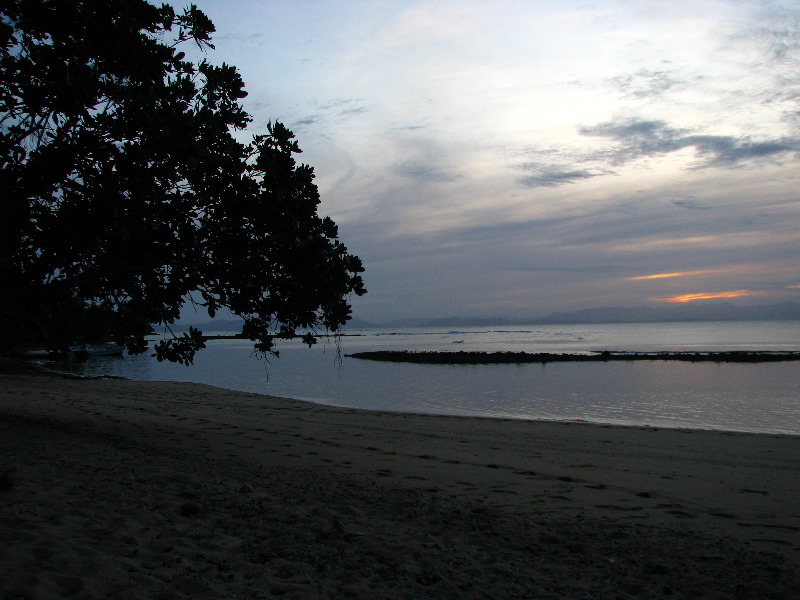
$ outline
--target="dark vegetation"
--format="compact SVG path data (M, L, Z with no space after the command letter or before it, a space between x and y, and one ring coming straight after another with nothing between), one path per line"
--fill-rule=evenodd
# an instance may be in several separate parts
M479 352L397 351L373 351L345 355L354 358L381 361L429 364L503 364L526 363L625 361L662 360L697 362L746 362L750 363L800 360L800 352L750 352L742 351L720 352L642 352L606 351L589 354L567 354L512 352Z
M168 331L187 302L201 306L212 318L222 306L245 321L242 332L260 353L274 352L274 339L301 336L310 346L317 328L336 333L350 317L349 295L364 293L361 262L338 240L337 225L316 213L320 199L311 167L296 163L294 155L301 151L291 131L277 121L246 145L232 135L252 121L239 102L248 94L235 67L187 59L183 44L211 50L212 22L193 5L179 13L167 5L156 7L143 0L4 0L0 8L0 191L0 354L36 347L60 350L72 343L115 339L133 353L145 352L152 327ZM188 363L204 345L202 333L194 328L157 344L156 358Z

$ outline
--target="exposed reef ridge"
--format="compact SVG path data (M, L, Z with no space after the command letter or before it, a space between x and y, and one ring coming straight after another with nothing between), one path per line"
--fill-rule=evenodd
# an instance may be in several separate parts
M716 352L672 352L668 351L646 352L612 351L597 351L590 354L567 354L518 352L440 351L372 351L347 354L348 357L370 360L430 364L501 364L524 363L576 362L663 360L695 362L739 362L750 363L800 360L800 351L738 351Z

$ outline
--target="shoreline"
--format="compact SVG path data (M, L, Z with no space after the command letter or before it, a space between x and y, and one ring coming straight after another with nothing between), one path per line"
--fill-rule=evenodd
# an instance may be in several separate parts
M307 403L314 406L379 413L387 412L400 415L411 415L473 419L487 419L501 421L544 423L584 424L606 427L666 429L673 431L688 431L730 433L734 434L800 437L800 432L792 431L756 430L740 428L706 427L687 425L676 425L668 423L607 421L601 420L535 417L500 415L470 414L450 412L424 412L426 411L373 409L334 403L329 401L274 395L222 387L217 385L200 382L188 382L168 380L140 380L114 375L81 375L67 371L46 368L28 359L16 359L0 358L0 377L3 373L30 374L37 374L81 381L119 380L124 381L149 381L155 383L182 383L204 385L226 392L261 395L265 397L278 397L295 402Z
M376 409L363 408L306 399L277 396L255 392L249 392L200 383L180 382L192 385L204 385L227 392L246 394L252 394L269 398L279 398L284 400L306 404L316 407L356 411L369 414L420 417L435 417L471 420L485 420L498 422L567 425L583 425L593 427L645 430L661 430L688 433L712 433L726 435L735 435L796 438L800 441L800 432L757 431L740 429L645 423L619 422L582 419L501 416L472 414L458 414L443 412L431 412ZM98 377L97 380L110 379L134 380L111 377ZM173 383L165 381L157 381L154 383ZM67 373L66 378L73 377Z
M401 598L482 597L696 597L780 598L799 594L800 438L791 435L746 433L363 411L185 383L63 379L54 375L0 374L0 472L11 471L15 483L0 493L2 535L12 542L0 550L0 595L122 597L210 598L227 596L304 598L371 597Z

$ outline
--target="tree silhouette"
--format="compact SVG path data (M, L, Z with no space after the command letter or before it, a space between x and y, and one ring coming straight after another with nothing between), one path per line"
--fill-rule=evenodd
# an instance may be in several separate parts
M246 94L240 75L233 66L188 61L180 46L191 42L209 49L213 23L193 5L178 14L168 5L157 7L141 0L4 0L0 9L0 229L0 349L6 351L38 344L61 349L75 337L65 322L78 322L91 310L105 315L115 338L135 354L147 350L145 338L154 324L170 326L188 301L204 306L211 318L221 306L244 318L244 333L260 352L274 352L273 339L293 337L320 327L336 332L350 317L349 295L363 295L362 264L339 240L335 223L317 214L319 196L312 168L294 161L299 148L291 131L276 121L246 145L232 135L252 121L239 102ZM201 332L194 330L159 342L156 357L188 364L203 345Z

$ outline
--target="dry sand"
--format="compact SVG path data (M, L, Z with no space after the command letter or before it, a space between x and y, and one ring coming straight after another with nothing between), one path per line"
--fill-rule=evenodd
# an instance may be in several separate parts
M0 558L0 598L298 598L800 598L800 437L397 414L342 409L191 384L69 379L13 372L0 373L0 473Z

